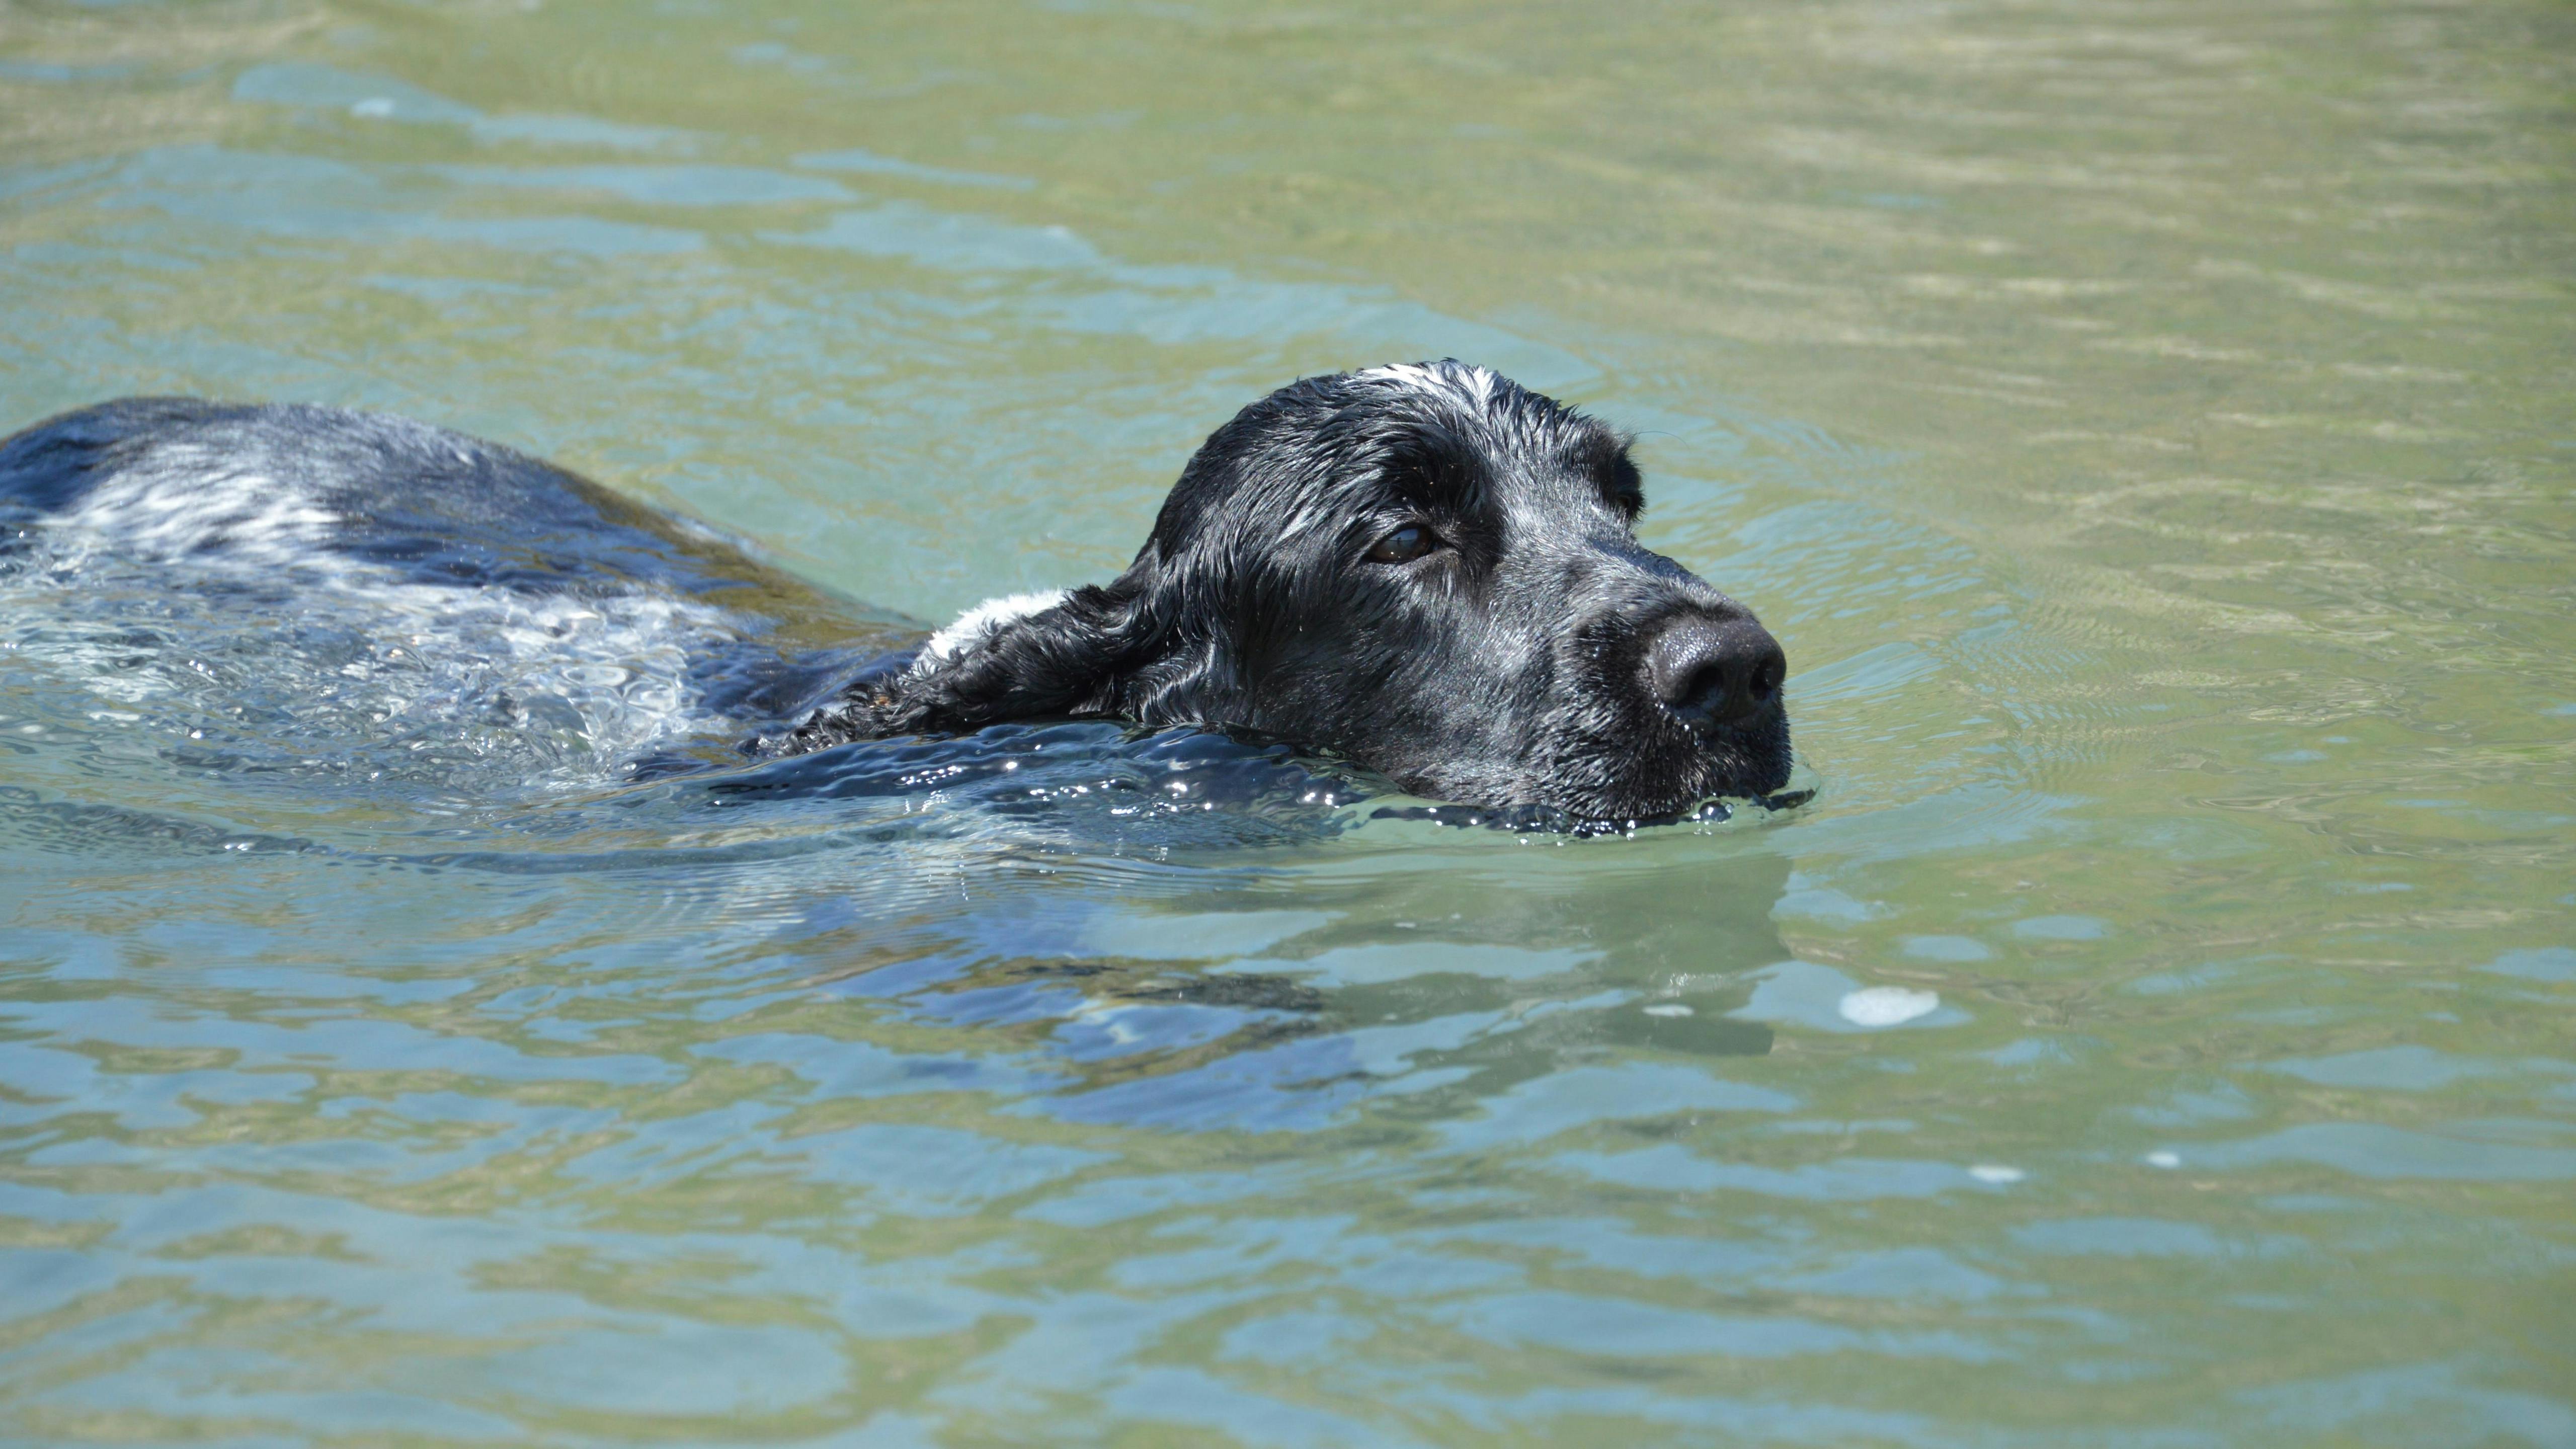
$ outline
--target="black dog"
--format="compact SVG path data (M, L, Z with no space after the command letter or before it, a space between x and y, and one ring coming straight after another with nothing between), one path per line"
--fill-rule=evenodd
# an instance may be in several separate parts
M1601 424L1481 368L1447 361L1307 379L1272 393L1214 432L1186 467L1132 565L1109 584L988 603L916 647L854 671L847 655L819 652L722 701L736 718L812 709L802 723L761 736L756 753L789 755L865 738L964 731L1031 717L1096 717L1252 731L1350 757L1418 793L1481 806L1536 806L1590 822L1671 818L1714 796L1773 793L1791 770L1781 650L1749 612L1632 536L1644 498L1624 439ZM128 532L179 553L218 550L283 567L327 554L400 569L411 580L553 593L644 588L721 600L777 578L727 546L512 450L404 420L312 407L239 407L153 398L108 404L56 418L0 443L0 526L153 503Z

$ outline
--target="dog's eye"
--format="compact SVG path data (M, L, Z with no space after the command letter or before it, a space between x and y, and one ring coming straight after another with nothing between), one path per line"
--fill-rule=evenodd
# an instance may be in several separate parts
M1407 524L1391 532L1376 543L1367 554L1368 561L1383 564L1399 564L1413 561L1429 554L1439 546L1441 540L1428 528L1419 524Z

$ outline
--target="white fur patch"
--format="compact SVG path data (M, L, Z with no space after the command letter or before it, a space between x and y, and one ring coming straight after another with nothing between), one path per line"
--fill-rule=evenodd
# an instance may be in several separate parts
M1419 391L1434 391L1456 398L1472 408L1483 408L1490 404L1498 376L1487 368L1475 365L1394 364L1365 370L1358 376L1396 380Z
M298 487L256 471L228 471L212 459L203 470L182 475L167 469L118 475L93 490L72 509L49 520L72 537L125 554L160 560L213 551L254 566L275 567L314 561L339 519Z
M918 674L952 658L988 638L1006 624L1060 605L1069 596L1068 591L1055 590L1027 593L990 599L961 614L956 620L933 635L924 646L912 669Z

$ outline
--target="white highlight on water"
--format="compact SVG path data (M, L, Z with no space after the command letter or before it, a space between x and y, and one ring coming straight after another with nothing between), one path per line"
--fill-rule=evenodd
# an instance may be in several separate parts
M2022 1181L2028 1176L2024 1170L2007 1165L1986 1163L1972 1165L1967 1170L1971 1177L1981 1182L1998 1185L2006 1185Z
M1849 1021L1865 1027L1887 1027L1899 1025L1934 1012L1941 1006L1937 993L1900 987L1869 987L1846 994L1838 1002L1838 1013Z
M2144 1160L2148 1165L2162 1169L2177 1169L2183 1164L2179 1154L2168 1150L2159 1150L2146 1154Z

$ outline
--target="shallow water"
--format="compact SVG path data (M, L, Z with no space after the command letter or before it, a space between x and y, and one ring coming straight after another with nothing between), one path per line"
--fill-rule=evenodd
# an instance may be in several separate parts
M388 407L515 444L717 526L835 594L920 619L1118 568L1192 445L1236 406L1300 372L1451 353L1485 362L1642 432L1652 541L1754 606L1785 642L1808 806L1603 840L1447 827L1263 746L1077 726L637 783L616 770L638 747L697 737L686 661L736 625L701 615L524 618L497 607L267 613L108 549L17 565L0 584L0 1430L22 1441L346 1442L2576 1444L2576 750L2576 425L2569 417L2576 15L2549 3L1660 6L373 4L143 2L0 11L0 430L110 395L173 391Z

